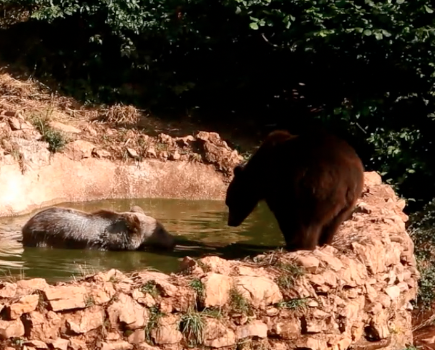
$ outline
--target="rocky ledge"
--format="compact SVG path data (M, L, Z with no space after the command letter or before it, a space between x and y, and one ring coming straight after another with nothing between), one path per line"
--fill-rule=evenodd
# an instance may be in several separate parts
M310 252L287 253L278 250L240 261L227 261L215 256L209 256L196 260L186 257L181 264L181 272L169 275L152 271L143 271L127 275L115 270L88 276L78 281L48 285L44 279L21 280L15 283L1 283L0 288L0 337L5 349L57 349L66 350L103 349L184 349L188 348L235 349L310 349L314 350L335 349L403 349L412 342L410 301L416 297L418 274L413 253L413 244L405 229L404 201L398 199L391 187L381 183L380 177L374 173L366 173L366 186L352 219L343 224L333 244Z
M220 137L217 133L200 131L194 136L174 137L161 133L156 138L139 133L136 137L137 145L122 148L129 161L116 159L114 154L94 143L78 138L68 143L63 150L52 154L49 143L41 140L42 135L29 123L18 117L4 117L2 123L0 114L0 135L9 135L0 142L0 216L23 214L50 204L116 198L157 198L206 199L211 200L224 198L227 184L232 177L232 169L243 160L236 150L232 150ZM59 128L60 123L54 125ZM99 131L104 135L104 130Z

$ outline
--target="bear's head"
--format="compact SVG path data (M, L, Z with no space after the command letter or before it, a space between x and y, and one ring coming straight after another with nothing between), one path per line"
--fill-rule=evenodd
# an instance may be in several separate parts
M140 249L146 246L151 246L168 250L173 250L176 245L175 238L167 231L163 225L154 218L147 215L143 213L143 210L136 209L135 211L131 211L132 215L136 216L140 226L140 231L142 243L139 249Z
M259 200L256 191L254 180L246 170L244 164L235 166L234 171L234 176L227 190L225 204L229 208L228 225L234 227L238 226L246 219L256 206Z

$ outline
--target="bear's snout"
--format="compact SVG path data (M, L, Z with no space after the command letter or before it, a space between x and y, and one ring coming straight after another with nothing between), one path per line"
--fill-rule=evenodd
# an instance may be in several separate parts
M236 227L240 225L243 220L241 220L238 218L234 217L234 215L231 215L231 212L228 217L227 225L231 227Z

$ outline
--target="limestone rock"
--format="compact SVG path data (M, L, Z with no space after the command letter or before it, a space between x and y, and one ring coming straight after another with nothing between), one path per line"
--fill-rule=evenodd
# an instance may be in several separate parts
M103 342L101 346L101 350L130 350L134 348L134 346L125 341L121 340L118 341L109 343Z
M66 323L67 327L73 332L77 334L84 334L103 325L104 319L104 311L101 307L95 306L84 310L80 310L72 314L65 315Z
M21 280L17 281L17 286L22 289L26 290L28 293L32 293L33 291L40 290L42 291L49 287L49 286L45 279L39 278L35 278L33 279L25 280Z
M6 282L4 282L0 284L0 298L10 298L14 297L17 289L17 285L15 284L10 283Z
M238 277L234 277L234 284L237 289L247 300L251 302L254 307L264 309L269 305L277 303L283 299L282 295L277 284L269 278L261 277L240 276Z
M49 123L52 128L66 133L78 134L81 133L81 130L71 125L64 124L60 122L54 121L52 121Z
M138 155L137 151L131 148L127 148L127 153L128 151L129 156L135 159L139 159L139 155Z
M92 152L92 155L98 158L109 158L111 157L111 153L109 151L102 149L98 149L94 148Z
M39 340L32 340L24 342L24 345L31 346L37 349L48 349L48 345L44 342Z
M394 301L395 300L400 296L401 292L399 286L392 286L385 289L386 294Z
M118 322L124 323L127 328L132 330L137 329L143 327L147 324L148 320L149 314L148 310L143 307L135 301L129 296L121 293L118 298L118 300L108 307L107 311L111 325L114 329L118 329Z
M64 154L69 158L73 160L78 161L85 158L90 158L92 157L92 153L95 147L96 146L92 143L87 141L81 140L75 140L75 141L68 143L63 151Z
M30 339L37 339L41 340L45 342L58 338L61 325L62 321L60 317L53 311L49 311L45 317L41 312L34 311L29 314L30 334Z
M73 350L88 350L88 348L85 342L83 341L78 339L70 338L69 341L69 347Z
M151 331L151 335L154 340L156 344L162 345L167 344L174 344L180 342L183 337L181 333L178 329L178 319L173 315L169 315L163 316L159 319L159 326Z
M44 292L46 297L49 302L51 307L53 311L70 310L68 309L85 308L86 306L87 292L84 286L56 286L48 288Z
M277 336L283 339L289 340L293 340L298 339L301 335L301 324L299 319L291 319L289 320L277 321L273 323L270 332L272 335Z
M48 149L48 142L41 142L34 139L29 140L20 138L12 138L11 141L11 146L14 153L18 153L22 162L27 166L31 167L36 166L40 167L49 165L50 161L50 153Z
M100 288L94 288L88 289L88 294L91 299L97 305L101 305L106 303L110 301L115 294L116 292L114 288L112 283L105 282L107 283L103 283L102 287Z
M230 292L232 285L232 278L230 277L215 273L209 273L206 277L201 280L204 286L205 297L204 306L207 307L224 306L229 302Z
M320 262L316 257L308 255L298 255L295 257L295 261L307 271L312 272L316 271L319 266Z
M160 350L160 348L158 347L152 346L145 342L144 343L138 344L136 345L136 349L139 350Z
M14 319L18 319L21 315L25 313L29 313L35 310L38 304L39 300L39 295L35 294L33 295L27 295L20 298L19 301L11 305L9 310L10 312L10 318L14 320Z
M267 325L261 321L257 320L255 320L250 323L239 327L237 328L236 335L237 339L242 339L248 337L253 337L266 338L268 329Z
M208 318L206 324L204 331L204 345L208 347L217 348L227 347L232 346L236 343L236 336L234 332L230 329L224 326L219 320Z
M218 169L230 173L235 166L243 161L243 157L240 156L236 150L231 150L228 146L226 142L220 139L220 137L217 133L200 131L196 136L196 138L202 146L204 153L206 161L216 165Z
M231 265L229 261L220 258L216 256L208 256L201 259L199 261L210 269L210 271L224 275L230 275L231 271Z
M25 332L24 326L20 319L15 320L11 321L0 320L0 339L18 338L19 337L23 336Z
M303 337L297 340L296 341L296 347L308 350L323 350L327 348L327 344L325 340L308 337Z
M128 336L128 342L131 344L140 344L144 342L145 342L145 331L142 329L136 329L132 334Z
M381 185L382 183L382 179L380 175L376 172L372 171L373 172L365 172L364 175L364 182L367 187L372 187L376 185Z
M146 150L146 156L150 158L157 158L157 154L155 148L151 146Z
M58 338L54 340L51 343L52 348L56 350L68 350L68 346L69 342L67 339Z

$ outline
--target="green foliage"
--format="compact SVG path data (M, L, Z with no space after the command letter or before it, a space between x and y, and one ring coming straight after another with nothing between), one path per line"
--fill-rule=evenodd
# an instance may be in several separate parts
M189 310L181 316L180 323L180 330L184 335L188 342L188 346L195 346L199 345L203 343L204 318L202 313L193 310Z
M148 343L153 344L154 344L151 334L152 330L158 327L160 318L164 315L159 309L157 306L154 306L149 309L150 313L150 314L147 325L145 328L145 337Z
M189 282L190 287L195 291L199 299L203 298L204 296L204 286L200 279L199 279L196 278Z
M287 301L283 301L277 304L277 307L280 308L285 308L295 310L305 308L308 300L305 298L294 298L296 299L291 299Z
M33 117L32 121L36 129L40 132L42 136L42 140L48 143L50 151L54 153L61 151L65 146L68 142L67 138L61 131L55 130L50 126L47 118L37 117Z
M281 122L289 126L302 120L308 125L317 117L329 128L342 131L356 146L368 169L380 170L385 177L403 196L420 204L435 196L435 183L431 180L435 174L435 149L431 131L434 127L435 45L434 6L429 0L352 1L308 0L244 0L213 2L202 0L189 1L173 0L152 1L148 0L79 2L72 0L1 0L0 4L30 10L31 17L28 23L15 25L3 34L2 58L12 62L26 63L36 77L55 80L67 92L91 104L101 101L108 103L120 101L182 108L196 106L215 110L251 112L249 118L257 118L268 123ZM317 116L307 112L315 108L321 111Z
M281 262L277 264L277 266L281 272L279 276L277 278L277 282L280 287L284 289L288 289L294 286L296 280L305 273L304 269L302 267L295 264L281 263Z
M414 251L416 258L418 267L421 277L419 281L419 288L417 300L417 306L424 309L430 309L435 299L435 214L435 199L434 199L424 207L422 211L413 214L410 218L411 223L408 228L408 230L415 246Z
M148 281L144 284L141 286L140 291L144 293L147 293L154 297L156 297L160 295L159 289L158 289L156 284L154 280L149 280L151 281Z
M240 293L240 291L233 287L230 291L230 300L231 308L233 312L240 313L244 315L251 315L252 311L252 307L248 300Z

